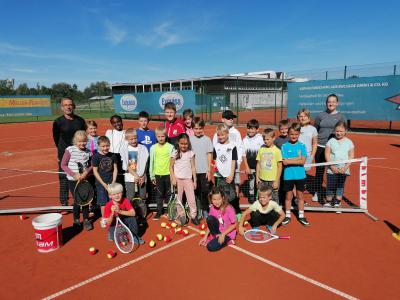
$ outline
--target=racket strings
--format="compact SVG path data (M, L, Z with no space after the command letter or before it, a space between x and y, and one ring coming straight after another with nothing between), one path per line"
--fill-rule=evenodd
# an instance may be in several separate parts
M83 181L83 182L78 183L76 187L75 186L74 197L75 203L79 205L88 205L92 200L94 196L94 190L91 184L87 181Z
M128 230L121 225L119 224L120 225L116 226L116 231L115 235L116 239L116 243L118 244L118 249L119 247L122 252L128 252L132 251L134 242L132 235Z

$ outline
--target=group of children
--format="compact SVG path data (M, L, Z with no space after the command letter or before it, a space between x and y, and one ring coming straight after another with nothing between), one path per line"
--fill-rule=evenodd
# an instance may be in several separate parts
M197 209L201 211L208 225L205 237L200 241L200 245L206 245L209 251L215 251L234 242L237 228L242 235L244 221L249 218L253 227L267 225L273 233L281 223L285 225L290 224L292 201L294 194L297 200L299 222L305 226L311 225L304 215L304 193L306 182L307 165L313 162L317 146L317 129L310 124L310 112L305 108L298 112L298 123L289 124L285 119L279 123L279 136L275 136L275 131L269 127L258 134L259 122L253 118L247 124L247 133L244 139L233 125L236 115L230 110L222 112L222 124L218 125L212 141L204 132L205 122L188 109L183 112L183 120L177 119L175 103L169 102L164 107L165 121L153 131L148 127L149 115L145 112L139 112L138 128L124 130L121 117L115 115L110 118L113 129L107 130L105 136L97 136L95 121L87 121L87 132L76 131L72 145L66 149L62 162L62 168L67 173L71 193L78 180L85 179L93 170L96 192L96 203L101 209L101 227L109 227L109 238L112 239L114 215L118 213L135 234L138 230L137 222L145 220L147 212L146 201L154 192L157 208L152 220L159 220L164 211L164 205L176 188L179 201L187 201L191 220L194 225L199 225ZM327 144L325 153L327 161L346 160L354 157L354 145L346 136L346 123L338 122L335 127L334 136ZM349 173L349 165L333 165L328 168L328 181L326 198L332 206L340 205L345 180ZM249 187L248 196L250 206L242 215L239 204L239 192L241 181L241 169L244 169ZM86 230L92 229L88 208L82 208L83 225ZM80 207L74 205L74 226L80 226Z

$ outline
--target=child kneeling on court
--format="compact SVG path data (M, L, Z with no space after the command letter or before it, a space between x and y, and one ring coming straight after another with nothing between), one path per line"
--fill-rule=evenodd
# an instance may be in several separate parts
M208 217L206 219L208 227L204 236L200 241L198 245L206 246L209 252L217 251L228 245L233 244L236 236L237 219L234 208L229 203L223 192L223 190L217 187L213 187L209 195L209 200L211 203Z
M138 228L137 221L135 217L136 213L130 202L127 198L122 198L123 190L123 186L118 183L113 183L108 186L108 193L111 200L105 205L104 212L104 217L106 218L106 222L108 226L108 238L110 241L114 240L115 222L116 216L119 216L121 220L130 230L134 235L138 236ZM138 239L139 244L144 244L144 241L140 238Z
M250 214L250 224L252 225L253 229L257 229L261 226L267 226L267 228L272 234L276 233L277 228L285 218L285 214L279 204L272 200L272 187L261 184L258 190L258 200L251 205L246 211L244 211L239 222L239 234L244 235L245 230L243 226L244 223Z

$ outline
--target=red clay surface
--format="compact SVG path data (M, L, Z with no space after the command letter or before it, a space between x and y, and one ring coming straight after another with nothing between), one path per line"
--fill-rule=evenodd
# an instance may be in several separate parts
M400 227L397 186L400 173L400 136L380 135L348 134L356 146L356 156L382 157L386 160L370 160L368 172L368 199L369 211L381 221L374 222L363 214L306 213L312 227L305 228L293 219L291 224L279 230L280 235L291 235L291 241L282 240L260 245L248 243L241 238L237 239L237 246L259 256L354 297L364 299L398 299L400 293L399 242L391 237L392 231L383 221L387 221ZM333 299L341 296L275 268L229 246L218 253L208 253L203 247L197 246L199 235L189 228L194 235L179 243L98 279L61 296L70 299L101 299L113 297L125 297L141 299L184 299L265 299L269 297L287 299ZM127 262L161 249L166 243L160 242L152 249L145 245L129 255L118 254L116 258L110 260L105 257L107 250L116 249L114 244L107 241L106 232L96 221L94 231L81 233L68 240L64 246L55 252L43 254L37 252L31 222L34 215L22 222L17 215L1 216L0 221L2 232L0 240L0 264L2 268L0 275L2 299L30 298L35 299L49 296ZM51 122L0 125L0 167L43 170L57 169L56 154L51 137ZM26 204L27 198L14 196L29 196L41 204L51 203L57 205L58 186L57 175L17 173L0 171L0 196L10 195L1 201L20 201L19 205ZM158 233L167 233L160 226L160 221L149 220L150 226L143 238L148 243ZM63 226L65 233L71 230L72 214L63 217ZM99 120L99 134L103 133L108 126L108 120ZM92 245L101 251L94 256L88 255L88 250ZM135 121L125 121L125 128L137 126ZM206 131L211 135L215 129L209 126ZM180 240L183 236L174 236L173 242ZM12 156L5 156L3 152L12 152Z

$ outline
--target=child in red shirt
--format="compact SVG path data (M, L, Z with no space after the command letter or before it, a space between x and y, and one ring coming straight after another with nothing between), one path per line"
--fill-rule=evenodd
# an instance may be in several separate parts
M123 188L121 184L117 183L113 183L108 186L108 192L111 199L106 205L104 209L104 216L106 220L108 227L108 238L110 241L114 240L115 222L116 216L119 216L122 222L129 228L132 233L136 236L138 235L138 228L137 221L135 217L136 213L130 202L127 198L122 198ZM144 242L139 236L138 240L139 244L144 244Z
M168 142L174 146L176 146L175 145L180 134L185 133L186 130L184 125L182 121L176 117L176 107L175 103L171 102L167 102L164 107L164 112L166 120L164 124L162 124L166 129L168 138Z

